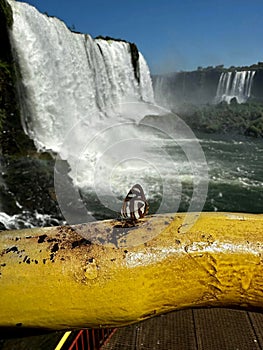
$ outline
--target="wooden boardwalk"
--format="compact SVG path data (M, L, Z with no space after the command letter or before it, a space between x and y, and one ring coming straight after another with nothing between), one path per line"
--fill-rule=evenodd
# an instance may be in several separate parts
M212 309L193 309L173 312L165 315L159 316L153 318L131 326L120 328L113 334L108 343L101 348L101 350L211 350L263 350L263 313L250 312L228 309L210 308ZM0 341L0 350L54 350L64 332L56 332L48 335L34 336L17 339L7 339ZM61 350L66 350L69 348L65 346Z
M212 308L210 309L198 309L178 311L150 319L139 324L118 329L107 344L101 349L105 350L197 350L258 350L263 349L263 314L254 312L226 309Z

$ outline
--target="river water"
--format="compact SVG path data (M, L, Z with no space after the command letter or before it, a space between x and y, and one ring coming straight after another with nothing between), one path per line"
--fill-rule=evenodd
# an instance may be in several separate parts
M204 160L197 152L197 167L193 170L192 161L187 153L191 152L196 146L196 140L185 139L179 144L170 139L152 141L144 151L144 156L134 160L134 162L119 169L116 166L111 174L111 184L112 192L121 200L126 194L131 186L138 182L143 186L150 205L150 213L197 211L221 211L259 213L263 213L263 144L262 140L237 136L197 134L197 140L204 154ZM92 189L83 188L83 196L91 212L95 213L94 217L100 219L114 217L121 203L117 203L109 196L92 196ZM194 189L197 190L194 199L194 205L190 207ZM145 159L149 164L145 167ZM154 161L150 162L153 155ZM113 211L107 209L112 207Z
M205 153L209 169L209 191L204 209L209 211L213 210L258 213L263 213L263 140L251 138L207 135L199 135L200 142Z
M55 225L65 223L73 224L78 222L105 219L118 217L123 200L132 185L139 182L144 189L146 197L150 205L149 213L200 211L223 211L257 213L263 213L263 143L261 139L225 135L197 134L188 138L183 138L179 141L156 133L149 138L149 130L145 131L140 126L137 131L138 139L125 140L124 144L119 145L119 140L112 141L111 149L107 146L111 155L117 153L114 149L114 145L120 151L120 157L111 156L106 152L101 155L97 167L93 169L94 183L83 184L83 171L81 172L80 187L75 189L78 205L73 204L74 210L81 204L81 210L89 214L77 219L69 215L65 208L68 203L68 194L72 189L63 188L67 193L66 204L57 187L55 183L60 208L64 216L64 220L45 214L41 208L37 211L32 212L28 211L22 214L10 215L4 212L0 213L0 221L5 228L19 228ZM199 157L194 165L195 157ZM193 152L200 146L197 153ZM88 174L90 179L92 174Z

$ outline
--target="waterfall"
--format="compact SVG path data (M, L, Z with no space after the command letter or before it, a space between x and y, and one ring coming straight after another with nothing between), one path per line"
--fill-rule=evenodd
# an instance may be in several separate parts
M217 89L216 97L215 99L216 103L223 101L230 102L232 98L236 98L238 103L242 103L247 101L251 94L251 90L254 76L256 71L237 71L235 72L225 72L221 73Z
M170 105L170 101L172 101L172 96L171 89L169 83L169 77L167 76L156 76L154 80L154 94L155 100L159 105L167 108L171 107Z
M24 114L23 118L26 131L34 141L38 149L45 149L59 152L65 138L71 127L79 122L88 126L91 133L94 126L102 120L112 123L123 119L118 112L114 113L114 105L127 102L145 101L150 103L154 102L152 85L148 67L141 53L138 54L137 70L136 75L132 58L132 49L130 43L121 41L94 39L87 35L71 32L62 21L56 18L47 16L38 12L35 8L27 4L9 0L13 11L14 21L11 38L22 76L22 82L26 97Z
M71 178L77 187L88 186L94 182L94 172L91 168L103 153L102 149L104 144L112 145L120 136L119 128L113 137L115 125L124 125L128 122L136 123L152 111L154 99L152 83L148 66L142 54L138 52L135 45L125 41L115 40L106 40L102 38L93 39L91 35L71 32L61 20L40 13L29 4L8 0L13 10L14 23L10 36L14 52L17 59L22 77L21 87L23 123L25 131L33 140L39 151L48 150L58 155L69 164ZM126 127L122 127L123 138L130 137L131 133ZM107 170L111 165L109 156L102 168ZM114 129L106 135L102 132L108 128ZM97 144L92 143L92 139L97 137ZM103 139L99 138L103 133Z
M132 185L138 182L142 185L149 198L155 199L157 209L164 211L171 207L171 212L176 212L181 196L181 184L178 175L186 176L183 171L179 174L178 169L188 162L197 163L191 161L192 153L186 153L187 161L182 151L182 159L178 159L176 149L174 158L165 150L166 142L189 139L190 144L195 143L194 152L200 150L201 164L200 169L206 169L202 151L190 128L176 117L176 132L168 123L151 122L152 114L164 114L168 111L155 105L150 73L146 62L134 44L123 41L95 39L86 34L72 33L63 22L58 19L41 14L30 5L12 0L8 0L12 8L14 21L10 36L13 52L21 74L17 75L17 80L22 109L22 119L24 130L34 142L38 150L51 150L56 156L55 166L51 165L52 176L49 176L49 164L38 168L32 177L36 162L30 162L31 154L26 157L27 167L25 171L20 162L18 172L11 173L13 178L21 178L26 186L20 192L24 203L17 201L17 205L28 222L27 212L24 208L34 212L34 222L43 220L47 222L45 215L50 203L56 202L67 224L84 222L98 218L113 217L112 212L119 213L122 203L121 199ZM193 198L188 201L189 210L196 211L195 196L201 204L199 185L193 190ZM0 217L6 228L13 219L17 222L21 215L14 217L8 214ZM34 201L35 195L41 198L44 194L53 199L44 201L45 206L39 208L39 201ZM191 178L190 185L199 183L205 188L207 183ZM172 207L167 205L166 199L172 192L177 194L170 199ZM147 124L138 123L146 115L150 115ZM45 186L40 186L37 180L44 178ZM193 175L199 172L194 164ZM33 186L27 191L27 183ZM170 132L175 132L174 138L170 136ZM34 153L32 157L39 156Z

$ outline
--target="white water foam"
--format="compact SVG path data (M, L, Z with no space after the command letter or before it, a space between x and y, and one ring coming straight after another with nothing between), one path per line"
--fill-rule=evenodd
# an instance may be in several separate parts
M9 215L8 214L4 212L0 212L0 224L2 224L5 229L12 230L18 229L31 228L49 226L56 226L60 224L60 225L66 223L60 221L55 218L53 218L49 215L45 214L40 214L40 213L36 211L32 212L27 211L23 211L21 214Z

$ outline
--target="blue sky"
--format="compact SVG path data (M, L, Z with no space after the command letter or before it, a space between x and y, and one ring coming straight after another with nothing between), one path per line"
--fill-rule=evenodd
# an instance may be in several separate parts
M263 0L257 0L126 0L30 0L26 1L41 11L60 18L70 27L74 25L75 30L95 36L106 35L135 42L147 61L153 74L184 70L193 70L200 66L204 67L223 64L227 67L233 65L237 66L250 65L259 61L263 61Z

